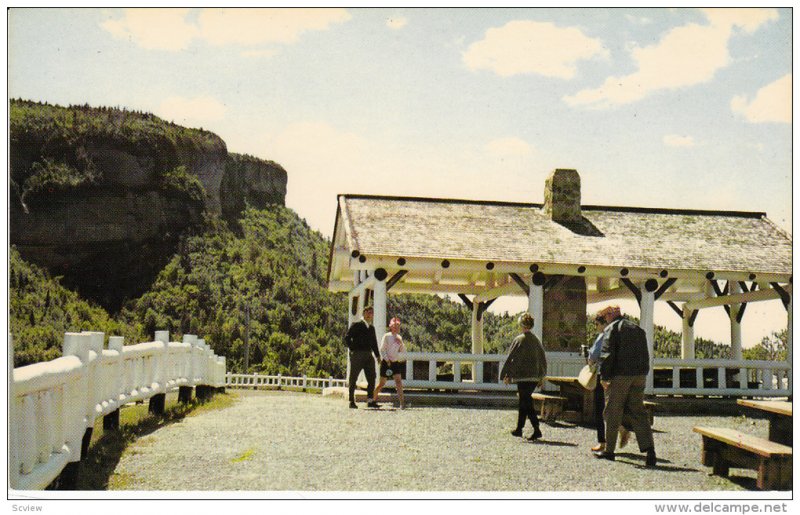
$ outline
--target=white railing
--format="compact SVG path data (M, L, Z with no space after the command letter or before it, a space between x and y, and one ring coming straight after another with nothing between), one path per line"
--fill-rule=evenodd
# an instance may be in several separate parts
M691 360L656 358L654 362L654 387L645 393L656 395L737 396L760 397L779 397L792 395L792 372L789 363L748 360ZM508 355L502 354L437 353L409 352L399 357L406 361L404 388L411 388L494 391L513 391L517 386L503 384L498 375ZM561 352L547 352L547 376L577 376L586 361L579 353ZM544 390L555 390L556 386L545 381ZM663 374L669 373L670 384L663 384ZM389 380L386 385L394 387L394 381Z
M125 404L145 399L183 387L202 386L221 388L225 386L225 358L216 356L204 341L193 335L185 335L182 342L169 342L167 331L158 331L156 341L124 346L122 337L109 337L108 349L103 349L104 334L95 332L69 333L64 334L63 357L53 360L13 369L13 340L9 335L8 368L9 445L9 482L12 489L43 489L53 481L68 464L81 461L83 436L93 427L98 417L111 414Z
M654 386L646 393L673 395L691 395L769 397L780 397L792 395L792 372L790 364L786 362L779 362L748 360L689 360L658 358L654 359Z
M347 385L346 379L322 378L311 378L306 376L296 377L277 375L241 374L227 373L225 383L226 387L237 388L274 388L279 389L283 388L314 389L322 389L332 387L343 387Z

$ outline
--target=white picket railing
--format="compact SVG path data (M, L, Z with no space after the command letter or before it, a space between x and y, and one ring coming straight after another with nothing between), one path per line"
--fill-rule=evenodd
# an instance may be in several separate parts
M11 488L20 490L43 489L53 481L67 465L81 460L82 442L87 431L93 427L97 418L110 414L123 405L169 392L184 386L225 387L226 358L216 356L204 341L193 335L184 335L183 342L169 342L167 331L157 331L156 341L124 346L122 337L109 337L108 349L103 349L104 334L95 332L69 333L64 334L63 358L13 369L13 339L9 335L8 368L9 443L9 483Z
M646 393L656 395L745 396L752 397L779 397L792 395L792 372L789 363L748 360L691 360L655 358L653 367L657 375L662 376L660 370L669 369L671 384L662 386L658 380L652 389L648 389ZM406 388L495 391L512 391L516 389L515 385L504 385L499 376L507 355L501 354L436 353L409 352L399 357L406 361L405 378L402 385ZM579 353L562 352L547 352L547 376L577 376L586 361ZM556 386L546 382L543 389L554 390ZM687 381L687 372L693 376L692 381ZM390 380L386 383L392 388L395 382ZM706 370L714 370L710 379Z
M274 388L278 389L285 388L314 389L322 389L332 387L343 387L347 385L346 379L322 378L312 378L305 376L296 377L294 376L271 375L247 374L240 374L228 373L226 376L226 387L237 388Z

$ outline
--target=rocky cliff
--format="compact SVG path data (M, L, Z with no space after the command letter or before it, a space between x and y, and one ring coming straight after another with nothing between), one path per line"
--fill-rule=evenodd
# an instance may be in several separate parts
M211 132L186 128L166 122L150 114L87 106L66 108L23 101L12 101L10 113L10 239L25 259L45 267L64 278L64 284L113 311L126 299L140 295L174 252L182 233L200 228L206 214L219 215L234 224L245 206L262 207L268 203L285 203L287 173L276 163L228 153L224 141Z

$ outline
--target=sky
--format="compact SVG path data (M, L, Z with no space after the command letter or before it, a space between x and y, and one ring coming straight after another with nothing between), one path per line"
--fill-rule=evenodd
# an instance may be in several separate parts
M791 234L792 108L791 9L586 8L434 9L421 8L231 9L14 9L8 13L8 96L65 105L86 103L147 111L183 125L208 129L224 138L229 150L279 162L289 172L286 204L328 238L332 235L338 193L364 193L542 203L545 177L555 168L576 168L582 177L582 204L760 211ZM742 329L746 348L786 324L786 314L778 300L749 305ZM700 314L695 335L730 341L727 318L721 307ZM667 306L657 306L656 322L680 330L680 320ZM493 311L525 309L523 298L493 304ZM637 316L638 309L632 302L626 309Z

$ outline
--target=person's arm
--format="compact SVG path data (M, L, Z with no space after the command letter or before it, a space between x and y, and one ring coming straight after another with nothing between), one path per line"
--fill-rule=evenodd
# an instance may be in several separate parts
M600 364L599 368L601 377L604 381L608 381L613 377L614 371L614 364L617 351L619 335L616 323L605 329L600 359Z
M374 326L367 330L370 331L372 336L371 338L371 348L374 355L377 360L381 360L381 354L378 348L376 335Z
M513 366L515 358L515 351L518 347L518 341L516 338L512 343L509 350L509 354L504 363L500 373L500 377L506 385L510 381L508 376Z
M589 351L588 360L589 364L598 364L600 361L602 348L604 337L604 333L600 332L597 337L595 341Z
M355 323L349 327L344 338L344 342L347 348L352 350L355 334L355 330L357 323Z
M380 354L379 359L388 361L388 355L389 335L392 333L387 333L383 336L380 348Z

